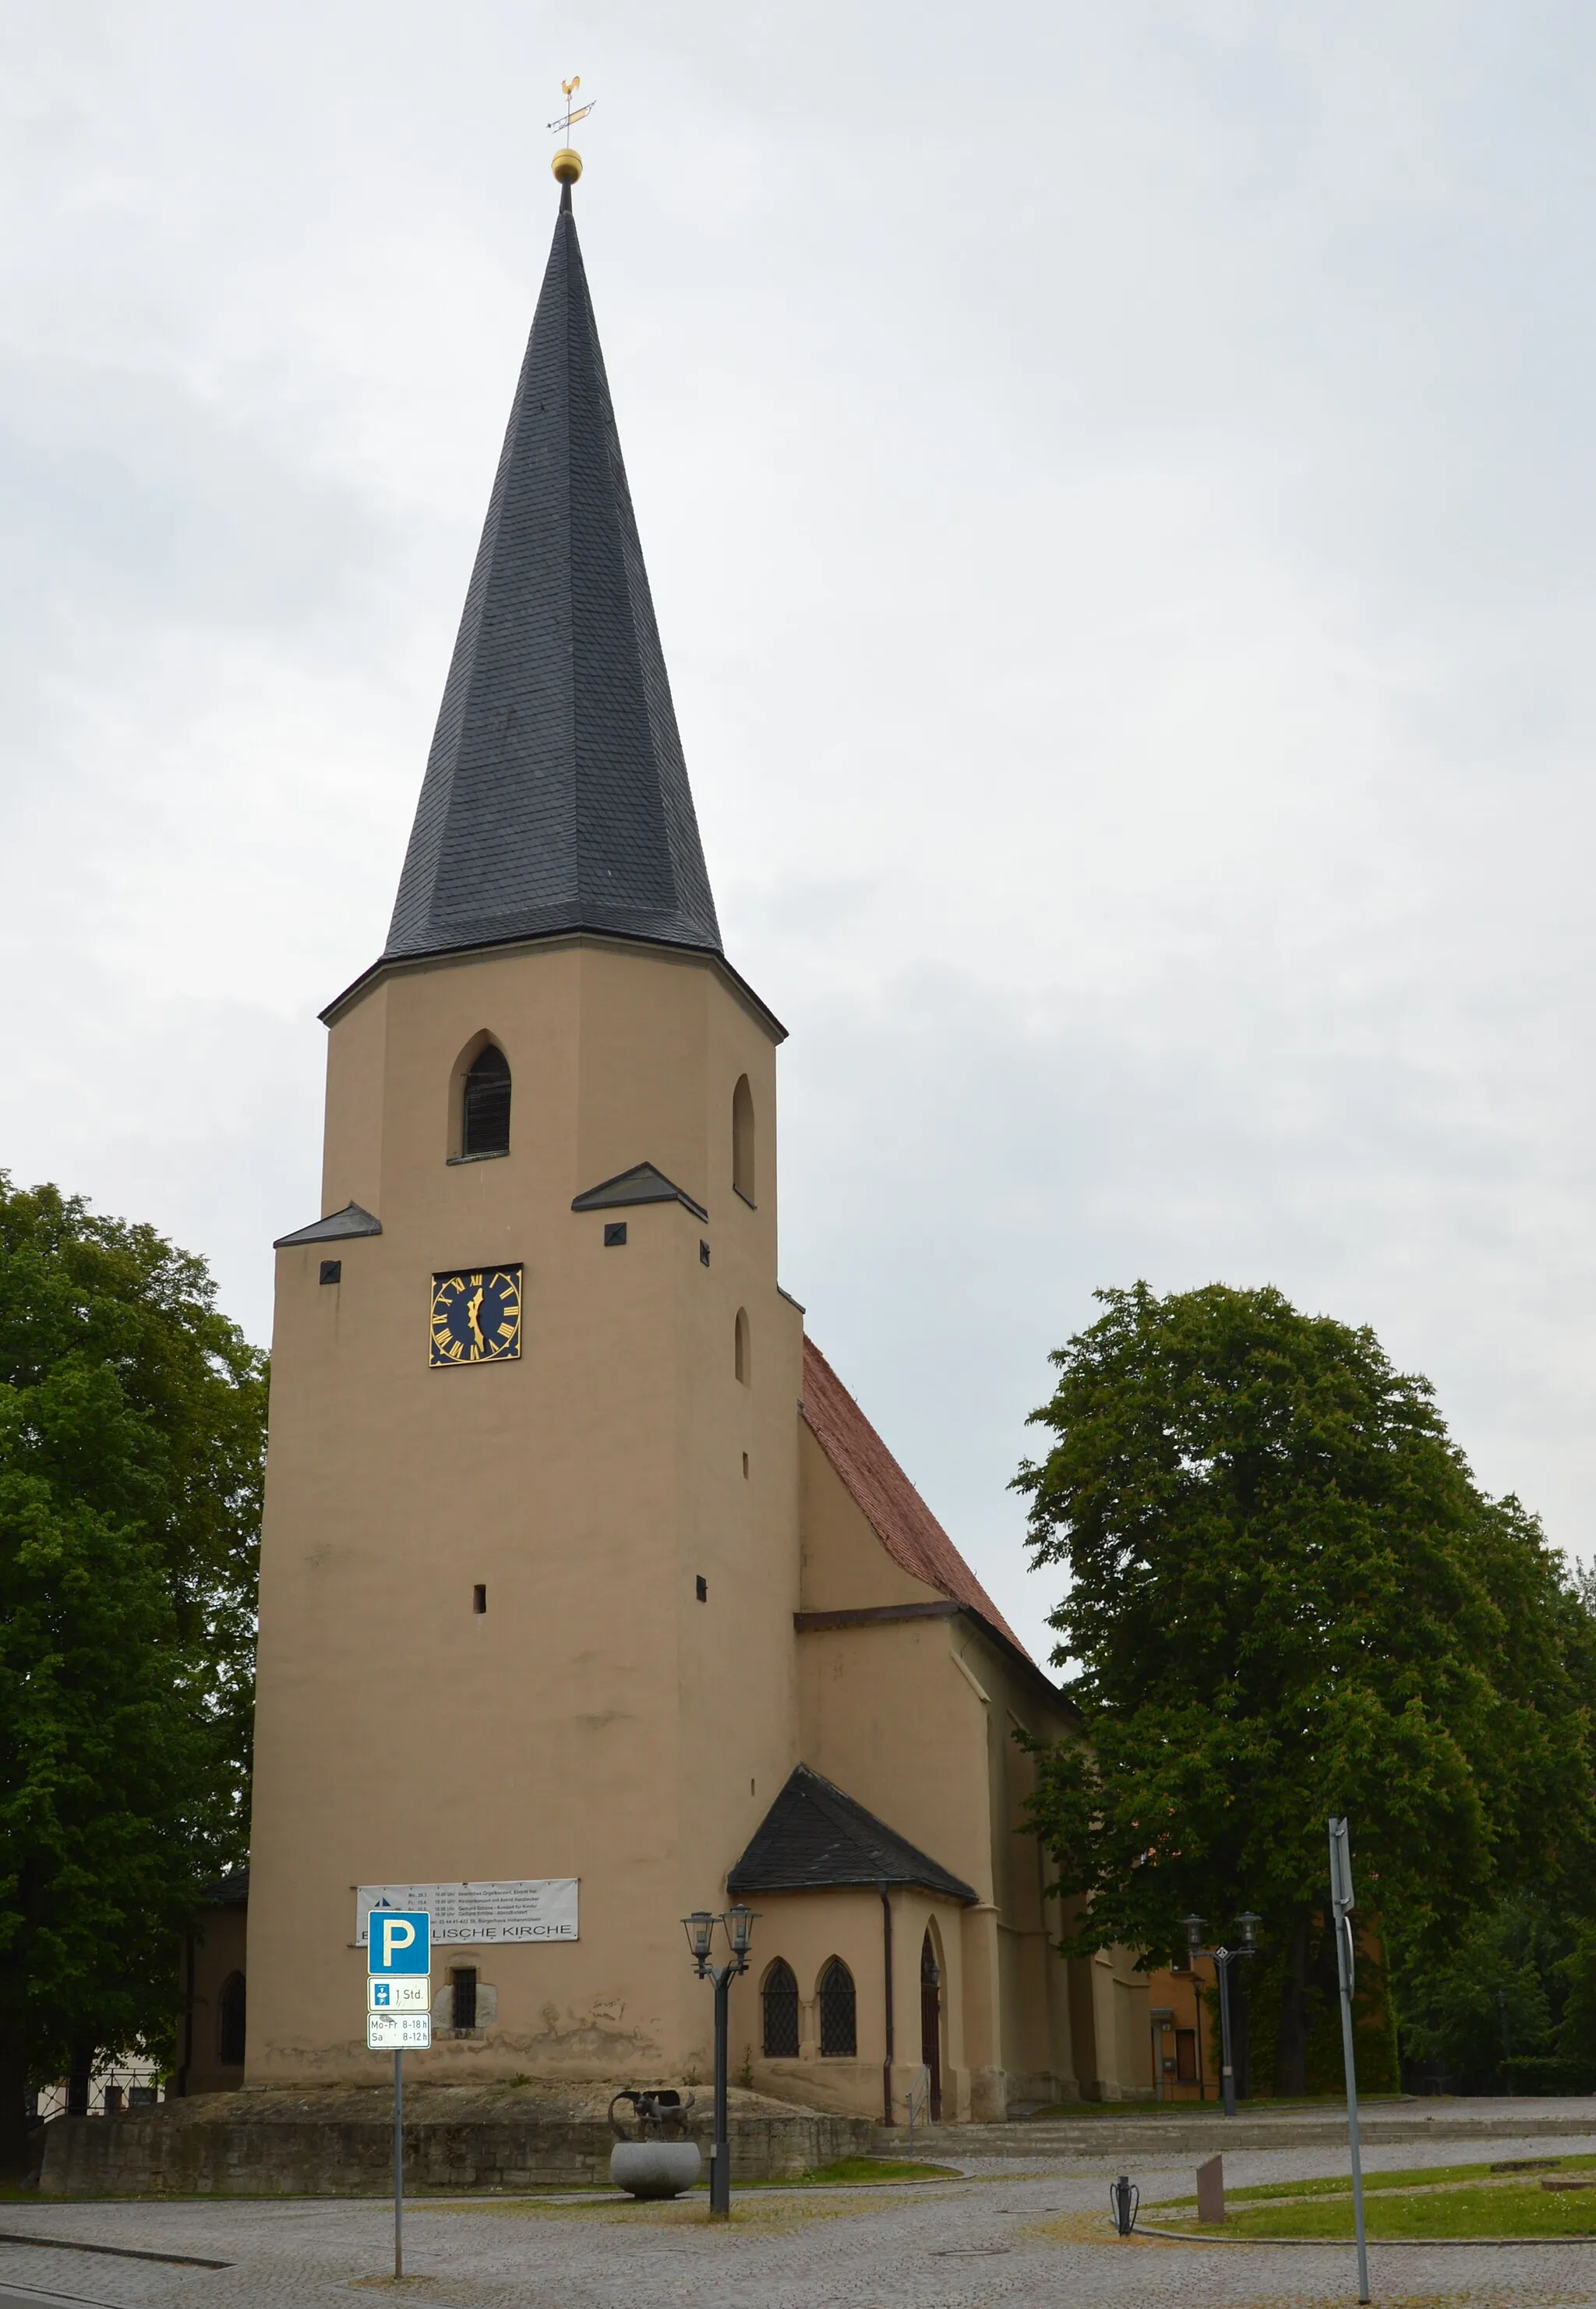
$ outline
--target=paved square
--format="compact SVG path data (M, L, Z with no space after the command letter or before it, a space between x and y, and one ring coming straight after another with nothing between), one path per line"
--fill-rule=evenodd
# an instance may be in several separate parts
M689 2303L696 2309L1316 2309L1355 2297L1350 2246L1193 2245L1111 2235L1106 2193L1118 2160L1079 2158L1044 2165L971 2158L958 2182L850 2190L757 2190L738 2194L730 2227L711 2227L703 2192L679 2205L638 2206L611 2199L417 2201L406 2210L407 2279L393 2285L391 2204L380 2200L31 2204L0 2210L0 2228L48 2244L0 2244L0 2302L102 2304L108 2309L319 2309L399 2295L442 2309L626 2309ZM1499 2247L1371 2246L1374 2299L1415 2309L1530 2309L1596 2305L1596 2242ZM1227 2179L1233 2186L1345 2171L1334 2153L1298 2149L1227 2154ZM1367 2158L1371 2171L1458 2161L1458 2142L1385 2147ZM1191 2191L1194 2159L1187 2156L1134 2171L1147 2201ZM75 2250L88 2244L225 2260L228 2268L209 2269ZM1511 2135L1463 2152L1481 2158L1525 2153ZM1596 2153L1596 2120L1590 2136L1558 2140L1557 2153Z

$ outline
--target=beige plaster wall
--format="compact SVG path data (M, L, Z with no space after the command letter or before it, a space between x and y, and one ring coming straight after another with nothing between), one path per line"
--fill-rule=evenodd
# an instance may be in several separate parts
M1019 1725L1040 1738L1065 1735L1069 1716L1002 1646L962 1615L807 1630L799 1641L800 1717L805 1759L977 1890L979 1903L959 1919L961 2021L971 2109L983 2122L1000 2118L1010 2100L1073 2098L1081 2089L1067 1978L1052 1944L1061 1927L1043 1893L1043 1855L1023 1821L1035 1767L1012 1737ZM845 1609L848 1513L880 1554L867 1521L844 1496L831 1512L827 1604L810 1608ZM1121 2084L1113 2050L1107 2073L1111 2088ZM1096 2050L1087 2066L1096 2080Z
M969 1678L959 1672L950 1635L957 1621L933 1618L807 1630L798 1638L801 1737L806 1760L986 1898L993 1898L987 1713Z
M763 1895L759 1898L753 1965L732 1987L730 2045L733 2073L746 2071L757 2089L812 2106L884 2120L889 2081L886 2066L886 1936L878 1890ZM894 2058L889 2070L893 2123L902 2124L921 2064L920 1960L924 1935L931 1927L941 1968L944 2119L965 2122L971 2113L970 2075L965 2043L962 1909L912 1886L889 1889ZM832 1957L840 1957L853 1975L857 1996L858 2057L853 2061L820 2055L817 1993L820 1976ZM774 1960L786 1959L798 1979L800 2000L800 2056L798 2060L764 2058L759 1991Z
M940 1592L902 1570L889 1555L823 1451L812 1431L800 1422L798 1441L801 1547L801 1608L806 1611L850 1610L941 1601Z
M669 2073L708 2059L709 2007L687 1965L677 1918L718 1898L725 1874L796 1760L798 1312L777 1293L773 1036L724 975L703 959L582 938L398 972L349 1005L331 1032L324 1206L357 1200L381 1217L383 1235L280 1252L263 1569L249 1983L251 2081L378 2076L383 2058L364 2052L364 1955L352 1945L357 1883L578 1875L581 1941L481 1952L497 1986L495 2026L423 2057L427 2075ZM427 1367L430 1276L448 1266L522 1263L525 1340L519 1362L440 1371ZM487 1030L513 1068L512 1153L499 1160L449 1163L449 1087L461 1051ZM707 1226L676 1203L626 1210L627 1246L603 1248L604 1214L573 1214L574 1195L646 1158L709 1208ZM748 1075L760 1128L756 1209L730 1193L732 1091ZM733 1377L732 1329L741 1306L752 1328L752 1385ZM317 1284L321 1257L342 1259L341 1284Z
M219 1995L224 1981L236 1971L246 1974L247 2024L247 1911L240 1906L206 1911L193 1938L191 2003L185 2031L185 2072L183 2081L186 2095L237 2089L245 2080L244 2067L220 2063Z

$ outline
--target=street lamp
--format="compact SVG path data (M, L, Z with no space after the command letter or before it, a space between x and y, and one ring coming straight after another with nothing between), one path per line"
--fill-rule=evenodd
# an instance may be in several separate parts
M720 1916L697 1910L682 1921L697 1976L712 1981L714 1991L714 2137L711 2157L710 2210L712 2219L729 2217L729 2161L728 2094L729 1994L730 1981L746 1970L755 1914L739 1901ZM715 1925L722 1928L729 1954L727 1961L717 1967L712 1959Z
M1235 1960L1256 1955L1256 1925L1261 1920L1257 1914L1247 1909L1236 1919L1240 1933L1239 1944L1233 1948L1223 1945L1205 1948L1201 1941L1204 1919L1193 1912L1181 1919L1192 1959L1206 1955L1213 1960L1220 2001L1221 2043L1221 2088L1224 2116L1234 2118L1237 2111L1232 2052L1229 1985L1229 1970Z

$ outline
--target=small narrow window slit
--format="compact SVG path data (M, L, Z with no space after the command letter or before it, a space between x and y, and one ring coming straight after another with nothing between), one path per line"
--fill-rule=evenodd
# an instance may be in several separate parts
M479 1583L473 1587L473 1613L477 1614L485 1614L487 1610L487 1588L485 1584Z
M706 1602L708 1594L707 1578L703 1576L700 1575L695 1578L695 1590L696 1599L701 1602Z
M454 1967L451 1975L452 2000L452 2026L458 2030L475 2030L478 2019L478 1989L479 1975L477 1967Z

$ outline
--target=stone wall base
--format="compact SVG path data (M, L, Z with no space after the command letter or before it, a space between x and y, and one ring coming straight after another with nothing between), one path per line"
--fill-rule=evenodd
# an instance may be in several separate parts
M392 2101L384 2088L343 2088L308 2092L272 2089L207 2095L108 2116L56 2119L47 2129L39 2187L42 2196L358 2196L384 2194L392 2185ZM425 2087L406 2082L405 2187L418 2194L606 2184L614 2135L605 2115L608 2088L562 2095L515 2088ZM791 2178L843 2158L870 2153L873 2127L867 2119L802 2111L755 2094L733 2090L730 2120L733 2180ZM708 2095L702 2095L686 2126L707 2157L712 2126Z

